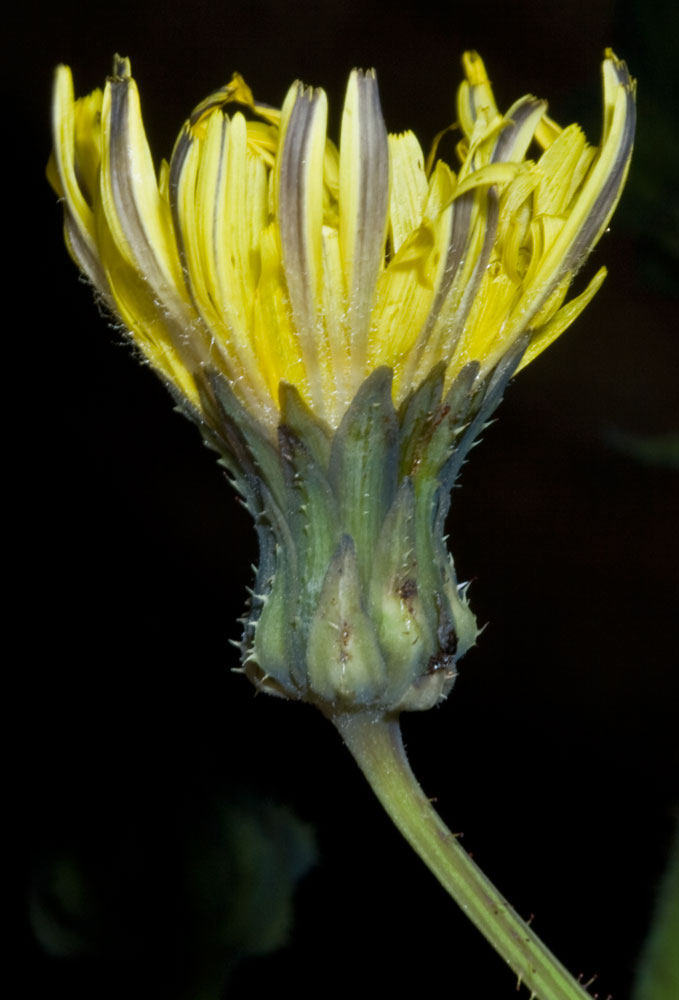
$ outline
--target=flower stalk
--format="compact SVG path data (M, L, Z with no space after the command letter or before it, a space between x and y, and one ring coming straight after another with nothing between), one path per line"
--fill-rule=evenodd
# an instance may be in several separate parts
M582 1000L589 995L543 943L531 927L516 912L462 847L457 836L447 828L424 793L408 762L402 739L398 715L385 716L379 713L340 713L328 714L381 804L397 828L458 905L515 973L520 984L524 984L538 1000Z

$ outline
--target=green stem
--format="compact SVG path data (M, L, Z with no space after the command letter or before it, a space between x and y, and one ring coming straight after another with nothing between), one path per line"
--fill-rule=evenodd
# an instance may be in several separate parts
M338 713L330 716L384 808L406 839L453 898L519 978L539 1000L582 1000L591 997L539 939L529 925L522 920L473 861L442 821L423 792L407 760L397 718L363 713Z

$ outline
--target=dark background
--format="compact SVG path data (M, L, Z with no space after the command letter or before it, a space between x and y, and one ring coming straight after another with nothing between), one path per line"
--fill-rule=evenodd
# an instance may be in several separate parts
M315 834L317 864L299 886L286 948L233 967L227 995L238 998L281 987L300 996L441 989L453 995L510 996L514 979L391 828L332 729L312 709L259 696L235 674L237 625L256 552L250 523L192 426L172 412L169 397L102 318L62 246L60 209L42 174L49 150L49 92L55 63L72 65L78 95L102 84L115 51L131 57L152 149L168 157L181 122L200 99L239 69L261 100L279 105L294 78L327 88L336 130L347 73L355 65L377 67L388 129L414 128L424 147L453 118L460 54L470 46L483 52L501 108L528 91L547 98L557 121L579 120L595 143L600 129L599 64L604 46L612 45L639 79L639 146L623 202L586 272L606 262L611 275L585 315L512 386L454 496L449 528L459 576L473 581L471 602L485 630L442 709L404 718L403 728L415 771L447 821L481 865L572 971L597 978L599 996L627 997L677 816L677 470L656 441L679 430L677 300L677 124L674 107L677 18L670 1L606 0L431 5L401 2L237 2L74 4L17 7L3 67L7 77L5 157L6 291L7 434L20 471L6 488L19 510L7 523L8 545L21 555L12 572L9 770L16 778L16 908L25 996L216 998L221 975L219 934L204 965L217 970L202 994L193 977L210 916L186 903L186 889L206 855L219 870L219 802L286 803ZM81 879L84 902L66 907L53 876L65 859ZM54 922L36 937L36 899Z

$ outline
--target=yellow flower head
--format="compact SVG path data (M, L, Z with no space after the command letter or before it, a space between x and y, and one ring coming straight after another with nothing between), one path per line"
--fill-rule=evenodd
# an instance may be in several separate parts
M350 75L338 147L326 136L327 102L324 92L293 84L280 111L258 103L240 76L198 105L182 128L169 162L155 169L128 60L117 58L104 90L75 101L69 68L58 68L54 92L54 150L47 173L64 204L66 244L80 268L220 456L256 523L261 558L240 645L244 672L263 690L319 704L327 712L356 708L391 712L432 707L452 689L458 660L474 643L478 629L444 542L445 519L458 471L519 363L529 362L570 324L600 287L603 267L578 297L565 301L572 278L607 226L627 175L634 133L634 86L624 65L610 52L603 62L604 120L601 145L590 147L577 124L562 130L546 115L546 103L528 95L500 114L481 59L467 52L458 97L458 170L435 158L439 139L427 159L413 133L387 135L373 71Z
M488 372L523 334L528 344L522 363L528 363L573 321L601 285L606 272L602 267L579 296L566 302L570 281L608 225L627 175L634 133L634 86L624 65L609 51L603 63L604 119L600 147L590 146L577 124L561 130L546 114L546 103L528 95L499 113L480 56L467 52L457 101L459 169L424 154L413 132L389 136L382 117L375 73L352 72L343 109L339 149L326 135L326 93L293 84L280 111L258 104L240 76L201 103L183 126L171 158L156 173L142 123L138 91L127 59L117 58L105 88L75 101L70 69L58 67L54 91L54 151L47 171L64 204L66 241L73 257L154 367L200 415L207 372L223 375L245 407L272 432L279 422L279 386L293 384L318 418L335 429L366 376L381 365L393 369L393 394L396 405L441 361L448 385L470 359Z

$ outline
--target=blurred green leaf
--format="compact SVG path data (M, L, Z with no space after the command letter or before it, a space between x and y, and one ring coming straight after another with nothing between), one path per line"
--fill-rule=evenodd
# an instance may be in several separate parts
M679 995L679 834L675 839L666 871L659 889L653 921L639 967L637 980L633 994L633 1000L676 1000Z

